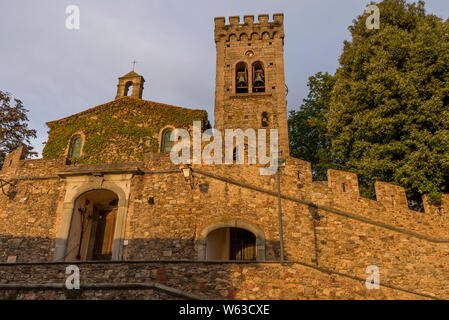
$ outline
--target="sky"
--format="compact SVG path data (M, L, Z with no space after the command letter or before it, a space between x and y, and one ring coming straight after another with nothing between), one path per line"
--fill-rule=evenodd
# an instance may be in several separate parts
M269 13L271 22L273 13L284 13L285 44L284 51L286 82L289 89L287 108L291 110L298 108L308 92L307 79L318 72L334 73L338 66L338 59L342 51L344 40L351 40L348 28L356 17L362 14L370 0L190 0L186 1L162 0L0 0L0 90L10 92L15 97L21 99L29 111L30 127L36 129L38 137L31 143L40 154L47 139L47 122L65 117L113 100L116 94L117 78L132 70L132 60L138 61L134 70L146 79L143 99L184 107L207 110L212 124L214 120L215 66L214 17L231 16L255 15ZM426 10L444 19L449 18L449 0L426 0ZM80 10L80 30L66 29L66 7L75 4Z

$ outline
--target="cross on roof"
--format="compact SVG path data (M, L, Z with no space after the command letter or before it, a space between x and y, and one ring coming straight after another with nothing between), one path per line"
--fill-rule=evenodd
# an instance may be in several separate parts
M136 63L138 62L134 60L135 61L130 62L133 64L133 71L134 71Z

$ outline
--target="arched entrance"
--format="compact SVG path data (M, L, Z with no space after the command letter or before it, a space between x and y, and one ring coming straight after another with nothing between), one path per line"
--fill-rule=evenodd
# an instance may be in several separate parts
M256 244L256 236L251 232L244 229L231 227L217 229L209 233L206 239L206 260L255 260L257 255Z
M114 192L107 190L94 190L85 193L78 197L75 202L67 245L65 260L71 261L82 260L111 260L112 256L114 237L118 207L118 197Z
M219 222L208 226L201 231L198 237L198 260L265 260L265 239L263 231L257 227L249 223L238 220L228 220L230 221Z

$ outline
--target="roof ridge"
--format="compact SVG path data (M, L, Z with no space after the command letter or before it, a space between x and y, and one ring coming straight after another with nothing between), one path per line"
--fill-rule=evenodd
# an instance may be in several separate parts
M135 100L140 101L144 104L154 106L174 108L185 109L183 110L194 111L207 111L203 109L196 109L177 106L154 101L141 99L136 97L126 96L95 106L87 109L60 119L47 122L46 121L47 126L51 124L60 122L74 116L86 114L102 107L116 103L125 100Z

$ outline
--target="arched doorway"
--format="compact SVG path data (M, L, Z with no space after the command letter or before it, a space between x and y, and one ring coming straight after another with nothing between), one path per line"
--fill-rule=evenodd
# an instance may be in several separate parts
M244 221L233 219L219 222L206 226L198 235L197 243L198 247L198 260L257 260L261 261L265 260L265 241L264 232L256 226L250 223Z
M107 190L94 190L82 194L75 202L67 245L65 260L71 261L82 260L111 260L112 256L113 245L118 206L118 197L114 192Z
M241 228L228 227L217 229L209 233L206 239L206 260L255 260L257 255L256 244L256 236L251 232Z

